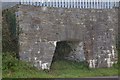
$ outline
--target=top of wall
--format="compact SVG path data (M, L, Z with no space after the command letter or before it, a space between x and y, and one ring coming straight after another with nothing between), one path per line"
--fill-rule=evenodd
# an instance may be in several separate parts
M27 34L29 33L30 34L25 36L30 36L31 39L38 35L40 35L41 39L44 39L52 41L57 40L57 41L62 40L70 40L74 39L77 40L82 40L85 34L85 32L90 31L92 31L91 30L93 26L96 30L96 31L100 29L103 31L107 29L108 27L111 28L118 26L118 9L87 9L69 8L71 9L65 8L60 8L44 7L40 7L20 5L19 8L17 15L18 15L19 25L21 29L22 27L23 32ZM32 35L34 36L31 36Z

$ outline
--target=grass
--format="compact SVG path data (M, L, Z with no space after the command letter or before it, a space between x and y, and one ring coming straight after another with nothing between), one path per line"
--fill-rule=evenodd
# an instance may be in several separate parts
M0 52L0 80L2 77L2 54Z
M51 70L50 71L46 71L38 70L30 65L25 63L26 62L19 61L18 65L16 67L15 66L13 71L9 70L3 70L3 78L74 78L89 77L104 76L114 76L118 75L118 69L113 67L114 68L107 68L91 69L87 68L87 66L83 63L79 63L71 61L65 60L58 60L54 62L53 63L51 67Z

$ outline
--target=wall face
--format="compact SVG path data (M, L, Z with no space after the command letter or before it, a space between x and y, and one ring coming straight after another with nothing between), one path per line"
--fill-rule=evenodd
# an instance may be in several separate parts
M81 54L86 56L85 57L86 61L89 63L89 67L93 68L100 67L111 67L113 63L117 60L116 43L115 39L117 34L118 22L118 10L116 9L102 9L104 10L98 9L75 9L55 8L39 7L27 6L20 6L18 12L16 12L17 16L17 20L19 21L20 33L19 38L20 48L20 52L19 52L21 60L23 60L31 62L37 67L40 69L50 69L51 62L53 57L56 45L56 42L61 41L79 41L78 46L81 42L83 47L83 49L85 49L80 51ZM80 53L78 52L74 51L74 53Z

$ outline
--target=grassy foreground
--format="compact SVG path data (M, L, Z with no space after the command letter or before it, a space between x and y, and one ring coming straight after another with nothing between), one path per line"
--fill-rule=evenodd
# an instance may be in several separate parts
M30 65L25 63L26 62L16 61L18 62L15 67L11 68L11 70L3 70L3 78L74 78L89 77L104 76L111 76L118 75L118 69L114 67L115 68L108 68L94 69L90 69L86 67L87 66L82 63L80 63L64 60L59 60L57 61L56 61L52 64L51 69L50 71L44 71L36 70L38 69L34 68Z

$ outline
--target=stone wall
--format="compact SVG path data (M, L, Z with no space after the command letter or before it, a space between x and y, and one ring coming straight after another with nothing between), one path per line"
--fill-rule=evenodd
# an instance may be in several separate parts
M73 47L72 46L73 50L75 47L74 46L76 45L75 51L70 52L70 57L71 55L75 57L76 53L80 55L75 58L73 58L78 60L79 58L85 60L84 59L89 63L89 67L93 68L106 67L111 67L113 63L117 61L116 40L117 31L118 25L118 9L79 9L53 8L43 7L25 6L21 5L18 12L16 12L17 16L17 19L19 23L20 33L19 37L20 49L19 53L20 55L20 59L23 60L28 61L34 64L37 68L41 69L50 69L50 67L55 50L56 46L56 42L61 41L78 41L78 44L74 43L72 43ZM83 56L85 57L83 59L82 55Z

